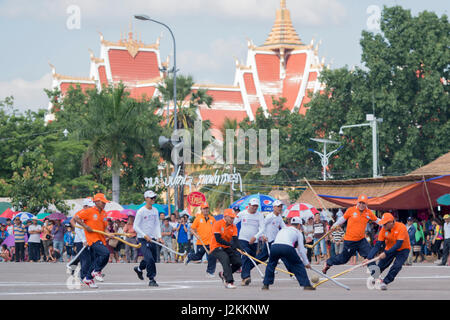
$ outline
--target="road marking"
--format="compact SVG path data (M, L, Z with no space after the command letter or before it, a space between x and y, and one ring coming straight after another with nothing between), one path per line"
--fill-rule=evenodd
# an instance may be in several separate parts
M0 295L4 296L4 295L8 296L23 295L44 295L75 294L98 294L107 293L130 292L136 292L155 291L176 290L183 289L187 289L191 288L190 286L174 285L172 287L160 288L148 288L136 289L138 288L132 289L110 289L104 290L100 288L96 289L80 290L53 291L24 292L0 292Z

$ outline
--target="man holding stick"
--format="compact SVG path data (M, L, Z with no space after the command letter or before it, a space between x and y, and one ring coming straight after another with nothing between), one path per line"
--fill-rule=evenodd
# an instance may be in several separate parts
M208 203L205 202L201 204L201 213L195 219L191 226L191 230L197 238L197 251L193 253L189 253L185 261L185 266L191 261L201 260L206 252L207 256L208 263L206 271L209 277L214 277L216 266L216 261L218 260L210 255L210 242L213 235L212 230L213 225L216 221L214 217L210 214L209 207Z
M271 246L275 239L280 229L287 228L283 220L281 213L282 213L283 203L279 200L275 200L273 203L273 212L268 214L264 219L264 233L267 238L267 241L263 247L261 251L256 258L263 261L267 260L270 254L270 250Z
M230 289L235 289L234 280L232 274L238 270L242 266L240 256L236 249L241 249L237 234L237 228L234 222L236 216L232 209L225 209L224 212L223 219L215 222L212 231L213 235L210 241L211 255L213 258L217 258L223 267L223 272L219 272L219 276L225 284L225 288Z
M259 203L258 199L252 198L249 202L248 208L238 214L236 219L234 220L234 224L241 222L241 228L239 234L239 241L243 251L254 257L256 255L258 239L261 237L263 241L267 241L267 238L263 235L264 229L264 217L262 213L258 211ZM247 256L243 255L242 258L242 272L241 270L242 285L247 286L250 284L251 280L250 274L255 265Z
M357 251L363 258L367 257L371 249L370 245L365 238L365 231L368 221L374 221L379 224L380 219L375 216L375 215L367 206L368 199L366 195L359 195L356 206L348 208L342 217L339 218L330 230L332 232L340 225L347 221L347 228L344 237L344 247L342 253L330 258L325 261L322 272L325 274L330 267L334 265L339 265L347 263L350 259Z
M105 235L92 231L95 230L106 231L107 225L107 218L106 213L104 210L105 205L109 202L102 193L97 193L93 199L95 206L87 208L79 212L74 216L73 221L81 226L85 229L85 233L86 241L88 246L89 254L80 255L82 269L80 273L86 276L82 279L82 283L91 288L98 288L94 280L101 282L105 281L104 280L101 272L108 263L109 256L109 252L106 246Z
M316 290L311 285L305 268L311 268L311 267L306 254L306 250L303 244L303 236L301 230L301 219L298 217L293 217L291 220L290 226L279 231L271 247L271 251L263 282L262 290L268 290L270 285L274 284L274 272L279 260L281 259L289 270L294 274L301 287L304 287L304 290Z
M139 266L134 267L134 270L140 280L144 280L143 275L143 270L147 269L147 276L149 280L149 286L157 287L158 285L154 278L156 275L156 266L155 262L157 257L157 244L153 241L163 242L161 234L161 229L158 210L152 206L155 203L157 196L153 191L149 190L144 193L144 197L146 204L137 211L133 227L137 234L138 243L141 243L141 249L144 257Z
M391 213L384 213L379 225L383 226L380 230L377 243L372 249L366 259L365 262L373 258L382 248L383 244L385 244L384 252L380 253L378 265L380 275L393 262L392 266L387 274L384 278L379 280L380 288L382 290L387 290L387 284L393 282L396 276L401 270L409 255L411 248L409 236L406 226L402 223L396 222ZM371 271L373 277L376 271L372 268ZM375 262L368 264L368 266L375 265Z

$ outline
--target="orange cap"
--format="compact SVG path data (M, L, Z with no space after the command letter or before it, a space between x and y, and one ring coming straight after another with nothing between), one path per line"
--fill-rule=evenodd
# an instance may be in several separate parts
M94 195L93 199L94 203L96 201L102 201L103 203L107 203L111 201L108 201L103 193L96 193L98 194Z
M234 218L236 218L236 215L233 210L234 209L228 208L224 210L224 216L228 216Z
M379 225L384 225L388 222L393 221L395 220L392 214L388 212L387 212L383 214L382 218L379 222Z
M207 202L203 202L200 207L203 209L204 208L209 208L209 204Z
M358 201L356 202L362 202L367 204L368 202L368 197L365 195L363 194L358 197Z

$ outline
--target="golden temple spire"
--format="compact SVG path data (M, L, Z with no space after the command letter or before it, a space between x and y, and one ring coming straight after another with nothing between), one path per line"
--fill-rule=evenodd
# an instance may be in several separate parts
M290 16L290 12L286 6L286 0L281 0L280 4L280 8L276 12L276 18L274 24L270 33L263 46L269 46L273 48L277 48L286 47L286 48L298 46L303 44L293 26Z

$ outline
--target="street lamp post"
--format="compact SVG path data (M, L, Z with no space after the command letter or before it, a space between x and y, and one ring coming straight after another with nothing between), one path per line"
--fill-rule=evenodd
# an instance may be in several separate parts
M373 176L374 178L378 177L378 153L377 130L377 122L383 122L383 118L376 118L374 114L366 114L366 120L370 122L360 124L352 125L347 125L341 126L339 133L341 135L343 135L343 129L346 128L368 126L372 127L372 154L373 162L372 160L373 168Z
M307 150L315 153L318 154L321 159L321 163L323 168L323 180L326 181L326 173L327 169L326 169L328 165L330 156L338 151L344 147L340 146L339 148L327 153L327 143L334 144L339 144L339 142L326 139L324 139L310 138L310 140L318 142L324 143L323 149L323 153L321 153L313 149L309 148Z
M173 42L173 57L174 63L172 73L173 71L173 79L174 77L173 86L173 92L174 114L174 131L178 130L177 129L177 93L176 74L177 70L176 61L176 43L174 35L170 27L163 23L156 20L150 18L148 15L141 14L139 15L134 15L135 18L139 20L150 21L157 23L163 26L168 29L171 35ZM177 187L175 187L174 194L175 206L178 210L178 192ZM176 175L178 169L178 165L176 162L174 165L174 171ZM167 114L167 118L169 119L169 114Z

